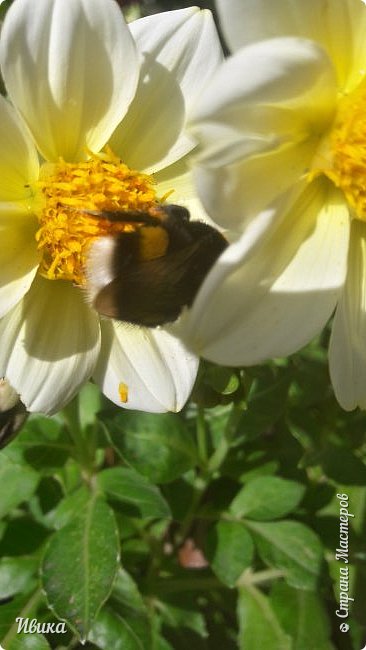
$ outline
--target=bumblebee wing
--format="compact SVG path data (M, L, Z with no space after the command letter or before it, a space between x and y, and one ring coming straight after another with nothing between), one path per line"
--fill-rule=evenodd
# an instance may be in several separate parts
M105 211L85 210L86 213L100 219L105 219L112 222L127 223L135 223L151 225L159 225L160 220L157 216L153 216L146 212L141 210Z
M161 204L156 206L156 207L152 214L143 210L121 210L109 211L85 210L86 213L97 218L106 219L112 222L131 223L137 223L149 225L159 225L159 221L168 221L176 223L183 222L187 223L190 219L190 213L185 207L172 204Z

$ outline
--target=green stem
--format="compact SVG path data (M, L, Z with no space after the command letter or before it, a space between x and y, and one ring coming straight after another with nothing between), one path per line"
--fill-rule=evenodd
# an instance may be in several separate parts
M80 421L78 396L76 396L69 404L64 407L63 414L69 435L72 440L74 447L74 453L75 457L89 477L93 474L94 466L94 446L93 441L86 439Z
M217 448L209 460L207 457L207 441L203 408L199 411L197 417L197 444L200 457L206 468L202 476L198 477L196 481L195 491L191 505L181 525L177 538L178 544L184 540L190 529L209 481L209 476L213 474L221 465L225 458L230 448L230 443L236 432L238 423L242 415L243 407L241 403L234 404L228 419L223 435Z
M278 578L283 576L283 572L279 570L275 569L271 569L260 571L254 574L250 569L246 569L237 581L236 583L236 587L244 586L249 585L258 585Z
M195 490L191 504L182 522L177 535L176 538L178 544L182 543L185 539L191 527L196 515L197 509L200 504L202 498L206 489L208 482L203 478L200 477L196 479L196 483Z
M208 457L207 440L207 436L204 407L199 406L197 413L196 430L196 434L198 454L202 468L205 469L207 466Z
M200 577L202 578L172 579L158 580L151 584L150 588L153 594L159 596L164 594L200 590L208 591L212 589L225 589L228 587L215 577ZM283 572L273 569L269 569L254 573L250 570L246 570L236 583L236 587L251 585L258 585L278 578L282 576Z
M238 404L233 404L232 410L230 414L222 437L218 446L208 462L208 468L210 473L214 473L221 465L225 459L230 447L230 443L236 432L238 424L243 412L243 407L242 402Z
M159 575L161 565L164 553L163 543L153 538L148 535L142 535L142 538L149 544L150 550L150 560L148 568L147 568L145 581L147 585L149 585L154 582L155 578Z
M225 589L226 586L214 577L201 578L176 579L164 580L158 580L152 585L154 594L158 596L163 594L174 593L185 591L202 590L207 591L211 589Z

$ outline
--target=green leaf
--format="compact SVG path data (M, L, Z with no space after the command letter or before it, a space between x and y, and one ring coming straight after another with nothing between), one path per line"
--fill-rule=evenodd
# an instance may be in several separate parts
M221 394L228 395L234 393L238 389L240 382L236 373L232 371L232 369L220 366L212 365L206 371L204 379L207 384L217 392Z
M60 448L62 444L60 440L59 443L55 445L35 445L27 449L25 453L25 458L28 464L32 466L36 470L48 475L53 473L56 470L63 467L68 458L69 454L67 450Z
M173 646L157 632L154 636L153 641L153 646L154 650L174 650Z
M48 526L48 516L57 506L61 501L64 495L64 493L60 482L51 476L42 476L35 494L29 501L29 510L35 521Z
M89 382L83 386L78 396L78 405L80 424L82 429L85 429L89 426L95 424L96 414L100 411L102 404L102 396L100 390L96 385Z
M294 650L332 650L334 647L330 642L331 627L323 604L321 599L317 593L312 592L300 589L294 589L282 582L274 585L271 593L270 600L273 608L284 630L292 637Z
M40 478L38 474L29 467L11 462L6 456L0 455L0 485L2 486L0 504L0 519L24 501L27 501L36 489Z
M323 401L327 398L330 391L329 380L329 374L327 364L324 363L324 359L310 359L312 358L302 359L301 354L296 356L296 373L294 377L294 381L291 387L292 402L299 405L303 410L312 405Z
M138 624L138 621L134 621L112 610L107 606L100 611L96 620L91 630L89 637L90 641L94 643L100 648L107 650L113 649L114 650L149 650L152 645L146 645L146 639L141 632L142 631Z
M0 605L0 643L8 650L13 647L14 639L18 637L18 622L16 618L21 616L28 620L28 624L36 617L37 609L39 606L41 598L40 590L37 587L37 590L23 595L17 595L9 601ZM21 639L24 635L20 631ZM26 636L34 636L30 634Z
M87 638L91 626L100 608L111 592L118 565L119 550L117 528L112 511L101 497L92 494L87 507L66 526L53 535L47 547L42 567L42 582L50 605L59 618L65 620L80 636L83 641Z
M147 540L139 539L135 537L125 540L122 545L122 555L126 564L126 565L133 566L137 564L142 565L146 565L151 559L151 548L149 545Z
M247 400L248 409L244 412L240 421L240 427L245 433L246 437L250 436L253 437L263 433L265 430L273 425L283 413L286 407L288 390L290 382L290 377L287 371L280 371L277 377L271 369L264 367L259 370L260 376L255 378L250 389Z
M165 597L164 600L159 600L157 608L160 613L162 624L182 632L182 628L186 628L191 630L197 634L202 638L208 638L208 633L204 616L199 610L199 605L194 594L187 592L188 593L170 595Z
M220 521L210 529L207 538L206 555L214 572L223 583L230 587L234 587L236 582L245 569L250 566L253 558L254 546L251 536L241 522Z
M256 520L261 520L265 521L282 517L295 509L301 500L305 491L305 487L299 483L277 477L269 476L262 476L252 480L240 490L234 499L230 507L230 512L237 517L249 517Z
M36 574L39 562L37 558L31 557L19 557L15 558L9 557L5 557L0 560L0 599L6 599L18 593L24 593L35 587Z
M20 434L10 447L6 450L6 454L15 462L26 462L31 465L34 469L40 470L46 474L50 474L56 469L64 465L68 457L71 447L70 440L63 427L60 421L56 419L38 415L31 415L24 425Z
M12 455L18 450L22 449L24 450L35 444L45 444L55 442L59 436L63 428L63 426L58 416L49 417L38 414L30 414L27 420L23 426L20 434L12 444L11 448L7 449L5 453Z
M56 478L52 477L44 476L41 480L38 487L36 496L38 499L40 509L43 515L49 512L56 507L64 495L60 482Z
M89 639L100 647L108 650L112 649L131 650L147 650L152 646L151 635L151 628L147 610L141 595L131 576L121 568L117 575L110 600L109 605L101 610L90 632Z
M162 636L161 627L162 629L162 622L160 617L155 610L151 620L152 628L152 644L153 650L174 650L173 646Z
M190 432L179 415L170 413L166 414L150 414L139 412L127 412L117 416L112 420L105 421L113 443L116 449L125 460L140 473L147 477L154 483L161 483L173 481L195 465L197 461L196 454L196 449Z
M253 534L259 554L266 564L282 571L285 580L291 586L306 589L316 589L317 587L322 565L323 549L318 537L313 531L303 524L295 521L263 522L247 521L246 525Z
M183 478L163 486L162 491L168 502L171 510L173 519L177 521L183 521L192 503L195 493L194 487L186 477Z
M46 518L49 525L53 526L54 528L59 529L65 526L81 512L86 509L90 499L90 493L84 484L79 489L63 498L55 509L48 514Z
M237 610L239 626L239 646L240 650L262 649L279 650L292 650L291 639L283 630L275 614L267 597L254 587L250 585L239 588L238 608Z
M116 468L107 469L99 473L97 477L98 485L110 498L129 506L129 514L133 516L161 518L171 517L169 507L156 486L152 485L148 480L133 470L122 467L114 467Z
M16 617L22 612L24 608L28 606L32 596L26 595L18 595L13 598L9 601L0 605L0 643L8 633L12 625L17 627L17 623L15 621Z
M28 516L23 516L12 519L8 522L0 543L0 557L13 556L23 556L32 554L37 551L42 546L51 532Z
M44 636L40 634L34 633L30 634L20 633L13 638L10 643L6 645L6 650L49 650L51 646L49 644Z
M328 446L322 455L319 459L327 476L333 479L339 484L364 486L366 483L366 464L359 458L354 455L351 450L333 446Z
M146 615L147 612L145 604L136 584L130 575L122 568L120 568L116 576L114 584L111 598L118 603L119 606L130 612Z

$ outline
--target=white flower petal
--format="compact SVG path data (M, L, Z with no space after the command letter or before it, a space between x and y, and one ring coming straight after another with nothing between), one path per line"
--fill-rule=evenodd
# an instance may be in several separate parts
M150 62L142 65L140 82L134 99L127 114L111 138L109 143L113 151L117 153L129 167L150 173L155 171L184 156L193 149L195 145L194 141L182 132L185 119L185 109L183 96L177 80L160 63Z
M74 396L81 386L92 375L100 347L100 330L98 321L95 315L83 301L80 291L67 282L45 280L39 277L34 282L31 289L21 302L6 316L0 322L0 335L2 343L0 349L0 375L6 377L17 392L28 410L50 414L61 408Z
M0 257L1 261L0 274L0 318L21 300L31 285L38 268L40 257L36 244L35 235L37 228L36 219L29 214L23 204L8 204L0 203Z
M198 359L188 351L180 341L163 330L158 329L152 330L110 321L102 323L102 351L94 376L104 393L115 403L126 408L153 412L180 411L190 395L195 379L198 366ZM125 396L121 399L121 389Z
M301 144L295 143L291 146L261 155L252 157L221 168L196 165L193 169L193 174L198 194L206 211L218 225L224 228L229 228L241 233L254 217L265 208L269 209L277 204L284 209L284 202L291 203L304 185L304 176L309 168L310 161L314 152L314 141L310 140Z
M319 136L333 119L336 91L334 72L329 60L321 49L309 41L288 38L269 41L249 46L224 63L197 104L191 131L200 144L195 171L198 192L206 210L219 225L241 228L259 211L263 209L306 174L319 143Z
M61 155L67 160L74 160L85 156L85 146L97 152L105 143L125 113L134 94L137 82L139 65L133 40L116 3L111 0L74 0L65 6L65 0L37 0L36 10L33 0L15 0L8 12L2 31L0 52L3 76L11 99L26 121L43 156L49 160L56 160Z
M205 148L199 159L210 165L221 165L224 154L224 164L233 163L244 156L258 154L278 148L294 141L301 142L322 132L333 117L337 90L334 70L329 59L321 48L310 41L296 38L280 38L250 45L225 61L214 76L197 103L191 121L193 134Z
M275 356L285 356L300 348L322 328L332 313L345 278L349 226L348 211L341 196L326 183L318 181L311 184L278 226L272 224L267 233L267 237L254 251L248 250L247 233L224 253L205 281L191 309L184 314L174 330L198 354L218 363L228 365L251 365Z
M132 23L130 27L139 49L144 55L151 56L173 74L178 81L183 94L187 110L201 92L203 87L211 77L223 60L222 50L211 12L207 10L199 10L196 6L186 9L166 12L146 17Z
M330 374L336 397L343 408L348 411L357 407L366 408L366 224L354 219L352 223L349 251L347 280L336 312L332 328L329 352Z
M304 3L300 3L296 0L278 0L274 2L268 0L221 0L216 0L216 5L222 30L226 41L232 52L236 51L249 43L275 37L294 35L312 38L320 31L322 22L319 17L319 12L324 11L324 3L317 0L309 0Z
M39 166L37 153L30 136L20 119L11 105L0 95L0 201L13 201L23 199L29 196L29 191L28 184L35 181L38 177L39 170Z
M143 57L140 81L134 100L125 118L111 139L111 147L121 155L130 167L150 171L157 171L177 161L193 149L195 143L183 130L187 114L205 84L217 68L222 59L221 48L213 21L211 13L193 8L169 12L146 17L131 24L130 28Z
M187 163L187 159L185 158L170 166L154 175L156 184L157 196L161 199L167 194L166 202L180 205L185 207L189 210L192 220L197 220L204 221L214 226L216 225L204 210L202 203L198 200L196 189L193 182L192 173Z
M234 51L252 42L280 36L299 36L315 40L325 48L337 69L339 85L351 88L358 82L366 64L366 42L365 38L366 22L366 4L361 0L308 0L301 2L294 0L240 0L216 0L220 21L229 47Z

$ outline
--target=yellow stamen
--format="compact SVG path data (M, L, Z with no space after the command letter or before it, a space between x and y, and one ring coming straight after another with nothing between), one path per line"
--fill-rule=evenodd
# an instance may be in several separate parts
M85 211L108 211L139 210L156 214L157 198L152 177L130 169L109 149L100 154L91 154L89 160L79 163L68 163L61 159L57 164L44 164L37 188L40 207L37 211L39 226L36 236L38 248L42 253L40 272L45 278L53 280L57 279L70 280L79 285L84 284L84 273L87 251L93 241L100 237L134 229L136 225L108 221L103 218L97 218Z
M360 220L366 221L366 84L362 83L355 91L341 100L335 120L326 143L323 143L326 154L322 153L322 157L325 156L325 161L311 171L308 177L309 181L320 174L324 174L338 187L342 190L348 203L353 209L354 216Z

